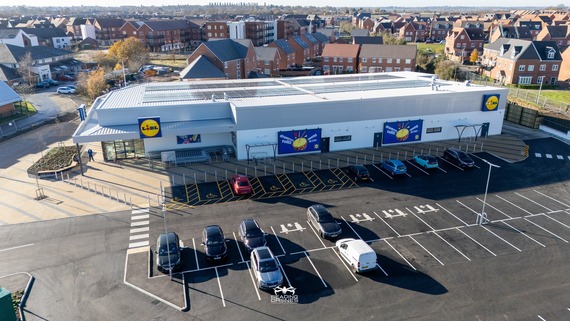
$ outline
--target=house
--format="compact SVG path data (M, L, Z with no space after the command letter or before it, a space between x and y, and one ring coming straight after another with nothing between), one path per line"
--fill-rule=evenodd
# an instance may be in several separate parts
M555 41L532 41L515 39L501 38L496 41L488 45L484 50L481 59L484 74L506 85L511 84L518 84L522 85L546 83L553 85L557 83L562 57L557 45Z
M315 56L321 56L325 45L329 43L333 43L329 40L331 39L324 34L320 32L317 32L312 34L312 36L319 42L318 46L318 50L315 52Z
M249 39L253 41L254 46L262 46L271 42L277 39L276 29L277 29L277 21L258 21L240 20L242 21L228 22L229 39Z
M41 46L25 47L21 47L8 44L0 44L0 64L10 68L17 69L20 62L27 53L31 54L34 73L37 75L38 81L55 78L56 76L63 66L66 72L76 72L80 70L81 66L79 62L73 59L73 53L67 50Z
M193 41L200 37L198 30L198 26L194 23L187 20L151 20L147 21L128 21L120 28L121 38L125 39L129 37L135 37L145 44L149 51L160 52L184 49L190 47Z
M9 67L2 64L0 64L0 82L4 82L9 85L12 86L16 85L23 82L23 79L16 68Z
M239 79L246 78L249 73L257 70L256 54L251 40L247 39L220 39L216 40L211 40L203 43L191 54L187 60L188 64L190 64L201 56L207 57L211 62L214 65L225 74L227 79Z
M283 39L278 39L267 46L272 47L277 49L281 58L278 64L278 68L284 70L288 69L295 65L295 55L296 53L294 49L287 40Z
M562 62L560 68L559 77L558 75L559 80L570 83L570 47L566 47L562 52L561 54L562 58Z
M227 23L224 21L207 21L205 24L204 29L205 27L204 41L207 41L211 39L224 39L229 38L229 34L228 27Z
M472 52L476 49L480 54L483 50L483 45L485 41L485 36L483 30L479 28L468 28L454 27L453 29L446 38L445 49L445 53L448 59L453 61L460 62L468 61Z
M570 46L570 25L561 25L559 26L547 26L543 28L536 38L537 40L542 41L546 40L553 41L559 46Z
M116 42L124 39L129 37L121 31L121 27L126 23L125 20L116 18L97 18L91 23L95 26L96 39L98 42L99 46L110 46Z
M372 30L372 33L376 35L388 34L392 34L392 21L388 20L376 20L374 26Z
M26 47L35 46L39 45L36 37L28 35L27 33L20 29L12 28L2 28L0 31L0 43L13 45L21 47Z
M429 39L433 42L439 42L445 39L450 31L452 31L453 27L453 23L449 21L438 21L434 19L431 23L426 40Z
M0 118L4 118L4 117L12 115L15 111L15 103L22 101L22 98L11 88L4 82L0 80Z
M281 58L278 49L274 47L255 47L254 49L256 54L257 62L257 72L260 73L271 76L277 76L279 72L279 67Z
M301 37L309 46L309 59L311 59L317 56L321 56L323 46L321 46L321 42L315 37L315 33L311 33L313 34L306 34L301 36Z
M531 40L537 40L536 38L542 29L542 23L537 21L528 20L524 21L519 19L518 21L517 19L516 25L520 27L528 27L531 34Z
M327 28L328 29L317 29L317 33L320 33L328 38L328 40L326 40L330 43L334 43L336 40L335 30ZM322 49L321 50L322 52Z
M424 22L417 22L411 21L413 22L407 22L399 31L399 38L405 39L408 42L424 42L426 37L427 31L427 24Z
M372 37L368 36L356 36L354 37L353 38L353 44L361 44L359 45L366 44L376 44L378 45L383 44L383 37L381 36Z
M64 49L70 47L71 43L71 37L66 34L64 30L59 28L52 27L50 28L19 28L27 34L31 36L35 36L37 39L37 45L51 47L60 49Z
M82 39L82 26L86 25L87 23L87 19L83 18L73 17L75 18L70 18L67 24L66 25L66 34L72 38L72 40L76 40L78 41Z
M493 42L500 38L506 38L526 40L533 40L533 37L531 33L529 28L525 26L518 26L514 25L510 26L503 26L501 23L492 30L489 38L489 42Z
M362 44L360 50L358 60L360 74L361 73L387 72L396 71L415 71L417 47L414 45L390 45Z
M305 62L311 58L310 52L312 47L300 36L293 36L286 40L293 49L294 49L295 53L295 65L302 66Z
M210 80L215 80L226 79L226 74L215 65L208 57L204 56L200 56L192 62L181 71L179 75L180 80L185 81L195 81L207 79Z
M358 71L358 60L360 45L352 44L327 44L324 48L322 56L322 69L324 74L332 74L353 73Z

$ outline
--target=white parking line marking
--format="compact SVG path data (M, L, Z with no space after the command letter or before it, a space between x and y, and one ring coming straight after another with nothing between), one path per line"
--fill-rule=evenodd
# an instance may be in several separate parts
M481 214L476 211L472 209L465 204L458 200L455 201L472 212L473 214L477 215Z
M247 266L249 275L252 280L253 285L256 292L259 300L261 300L261 298L259 292L258 287L253 276L251 269L248 263L249 262L244 262Z
M537 205L542 207L548 211L551 212L554 211L549 208L529 198L523 195L518 193L519 192L515 192L515 194L533 203L537 204Z
M227 263L228 264L225 264L214 266L198 269L188 270L179 272L179 274L188 273L205 271L214 269L226 267L234 265L234 263ZM162 274L164 275L156 276L157 277L168 277L168 274ZM249 261L246 261L242 263L245 263ZM239 263L235 263L236 264L241 264Z
M132 227L139 226L148 225L149 223L149 221L141 221L137 222L132 222L130 226Z
M284 268L281 263L278 257L276 257L277 260L282 271L282 272L286 279L289 286L293 286L290 281L286 273L285 272Z
M218 283L221 297L222 301L224 307L226 307L225 301L221 284L217 267L216 266L215 270Z
M541 153L535 153L535 157L540 158L542 157Z
M323 246L323 248L326 248L326 246L322 240L321 238L313 227L312 224L311 225L309 221L307 221L308 224L310 228L314 233L319 240Z
M358 280L351 269L348 267L344 261L337 252L336 248L335 250L334 248L333 251L339 259L343 265L348 270L351 275L355 280L357 283L358 281Z
M312 261L306 251L305 254L305 255L320 279L321 279L321 281L325 287L326 288L328 288L328 286L316 268Z
M279 245L280 245L281 248L283 253L286 254L286 252L283 247L279 239L279 238L275 232L275 231L271 225L271 230L272 230L274 235L277 240Z
M447 173L447 171L442 168L438 166L437 169L438 169L444 172L445 173Z
M410 235L408 235L413 241L421 247L437 261L443 266L445 264L441 261L434 255L421 244L415 239Z
M374 167L384 174L386 176L390 178L391 179L395 179L392 176L384 172L384 170L377 166L378 165L372 164L373 166Z
M244 258L242 254L241 249L237 240L237 238L234 231L233 233L232 231L233 237L234 235L234 240L236 244L239 254L240 254L241 262L244 262Z
M502 214L511 219L512 219L512 217L495 207L491 205L487 202L485 202L485 206L489 207ZM475 198L480 201L482 203L483 203L483 199L482 201L479 197Z
M147 238L149 237L149 234L141 234L137 235L134 235L130 236L130 241L135 240Z
M554 218L550 217L549 215L543 214L543 215L552 220L555 221L560 224L570 229L570 226L567 225L559 221Z
M444 158L442 157L438 157L441 159L445 162L449 164L462 171L464 171L464 169L450 162Z
M391 245L388 241L384 239L384 242L390 246L406 263L413 269L417 271L417 270L404 256Z
M559 203L560 204L566 207L566 208L570 208L570 205L564 203L554 198L539 191L535 190L532 190L535 192L552 200Z
M144 227L140 228L130 229L130 234L133 234L143 232L147 232L149 231L149 227Z
M363 239L362 238L350 225L346 220L345 218L341 216L341 218L345 221L346 225L348 225L351 229L358 237L359 239Z
M312 249L308 250L304 250L296 252L289 253L290 256L301 254L315 252L328 249L333 249L336 247L334 246L328 246L330 247L320 248ZM280 255L283 256L285 255Z
M543 247L547 247L545 245L536 240L525 233L526 232L521 231L513 226L503 221L502 223L506 225L512 229L513 229L518 232L535 242Z
M437 236L451 247L464 257L469 261L471 261L471 259L464 254L446 240L436 232L431 232Z
M537 315L538 317L539 318L544 321L547 321L539 315Z
M149 241L147 240L148 241L143 241L139 242L129 243L129 248L134 248L138 247L147 246L149 245Z
M197 251L196 247L195 240L196 239L192 238L193 247L195 255L195 259L198 271L200 269L198 261Z
M523 219L525 220L536 226L545 231L558 238L566 243L568 243L568 241L552 232L541 226L533 222L526 218Z
M131 214L133 215L138 214L147 213L149 212L149 208L143 208L145 209L140 209L132 210Z
M407 212L408 211L417 218L421 221L433 231L434 229L435 231L435 229L422 219L413 212L410 209L406 207Z
M386 276L388 277L388 273L377 263L376 265L385 275Z
M35 244L33 243L29 243L31 244L22 245L9 248L4 249L0 249L0 252L7 251L15 249L23 248L24 247L32 246Z
M439 204L437 202L436 205L440 207L440 208L444 210L448 213L454 217L466 226L470 225L468 224L455 215L451 212Z
M529 214L534 214L521 207L509 201L498 195L495 195L495 196L512 205L516 207Z
M497 255L482 244L463 231L459 228L456 228L457 230L466 236L474 242L480 246L484 249L486 250L494 256L498 256Z
M427 175L430 175L427 171L420 167L414 162L412 162L408 160L405 161L414 167L421 171Z
M375 212L373 213L381 220L393 231L399 236L402 236L393 228L381 217Z
M493 232L489 229L483 225L479 225L483 228L495 236L511 246L520 252L522 252L522 250L517 247L506 240L500 236Z

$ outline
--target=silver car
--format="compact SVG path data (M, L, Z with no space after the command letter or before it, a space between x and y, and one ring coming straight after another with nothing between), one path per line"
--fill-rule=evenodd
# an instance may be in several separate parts
M269 247L265 246L254 248L251 254L251 264L254 276L257 281L258 287L265 290L272 289L283 284L283 275L276 259Z

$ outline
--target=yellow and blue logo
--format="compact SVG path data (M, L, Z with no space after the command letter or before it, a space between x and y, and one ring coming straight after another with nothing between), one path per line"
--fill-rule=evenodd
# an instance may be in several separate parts
M162 136L161 132L160 117L149 117L145 118L138 118L139 130L140 135L141 139L148 138L160 137Z
M490 95L485 95L483 96L483 100L482 111L486 112L489 111L496 111L498 108L500 95L498 94L492 94Z

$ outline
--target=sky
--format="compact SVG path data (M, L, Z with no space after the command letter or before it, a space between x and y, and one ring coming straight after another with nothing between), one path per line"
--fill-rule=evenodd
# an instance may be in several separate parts
M495 0L432 0L428 1L422 0L405 0L407 1L387 0L382 1L374 0L353 0L349 1L345 0L338 1L322 0L313 0L309 2L305 0L275 0L265 1L233 0L220 0L216 1L204 0L118 0L111 3L99 0L82 0L75 2L67 0L27 0L23 4L21 0L4 0L1 5L16 6L24 5L29 6L70 6L85 5L110 6L133 5L137 6L142 5L149 6L153 5L157 6L164 5L206 5L211 2L232 3L249 2L261 5L265 4L284 5L296 5L305 6L308 4L319 7L329 5L337 7L370 7L381 8L394 6L419 7L427 7L443 6L456 7L460 6L497 7L541 7L554 6L562 4L569 6L568 0L503 0L499 1Z

